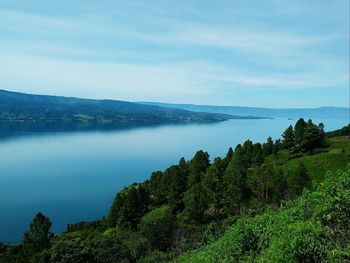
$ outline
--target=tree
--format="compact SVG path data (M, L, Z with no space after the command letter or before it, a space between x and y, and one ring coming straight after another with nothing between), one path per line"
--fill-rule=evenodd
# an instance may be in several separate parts
M295 138L294 131L292 125L291 125L283 132L282 136L283 140L283 144L286 149L288 149L292 148L295 144Z
M216 157L212 165L208 168L204 176L202 184L203 184L203 187L207 193L209 202L213 205L213 207L217 213L219 211L222 205L223 191L223 178L224 172L226 168L225 160L224 160L219 157Z
M305 187L309 187L311 183L311 181L307 172L307 170L304 164L303 163L299 163L295 171L293 172L289 172L286 177L287 179L288 194L289 198L294 198L300 195Z
M313 123L311 119L307 122L306 126L301 144L301 146L304 150L312 152L315 148L319 147L323 147L325 143L325 137L324 126L321 122L318 126Z
M268 137L267 142L263 144L263 151L265 156L269 155L273 153L273 149L274 143L271 137Z
M306 123L303 118L300 118L296 123L294 127L295 135L295 140L299 147L301 147L301 144L303 139L306 126Z
M113 203L108 216L108 222L111 227L118 225L125 228L136 229L138 223L141 217L146 213L148 209L149 199L149 195L146 189L140 184L135 184L130 187L123 190L122 192L118 193Z
M199 225L205 223L206 221L205 211L207 210L209 201L208 202L208 197L206 192L202 185L198 183L188 190L184 195L184 209L183 214L185 221Z
M165 171L165 174L168 174L169 180L169 189L167 195L167 199L168 203L174 205L175 209L179 209L182 210L182 204L183 194L186 190L186 174L183 174L178 165L174 165L170 167Z
M326 135L324 129L324 125L323 123L319 123L318 127L319 129L319 140L320 144L322 147L325 146L326 142Z
M210 164L209 159L209 155L208 153L201 150L199 151L198 151L190 162L189 165L189 173L188 184L189 188L200 182L206 170L209 166Z
M186 180L187 182L188 173L189 173L188 169L188 165L185 159L185 158L182 157L179 161L178 167L179 169L179 171L183 178L187 179Z
M236 147L235 154L228 166L224 174L224 199L226 211L231 214L238 214L242 213L243 203L246 197L246 187L247 173L247 169L245 165L245 158L241 147Z
M275 141L273 145L273 154L276 155L277 155L278 151L279 152L281 148L281 140L279 139Z
M149 180L145 182L145 186L148 190L150 194L152 204L157 205L161 204L165 202L166 202L166 195L168 191L169 182L168 181L167 174L166 176L162 171L152 172L151 176Z
M224 159L225 165L227 166L229 162L230 162L234 154L234 152L232 148L233 147L230 147Z
M253 154L252 164L255 165L260 165L263 163L264 157L263 151L262 149L262 145L260 143L256 143L253 145L253 149L252 156Z
M139 227L140 227L140 231L146 238L148 242L152 249L158 249L162 251L166 251L172 244L174 231L177 226L177 222L176 218L172 213L171 207L167 205L164 205L160 207L153 210L144 216L141 221Z
M240 148L240 144L237 148L236 146L235 152L241 150L243 155L244 161L243 165L247 167L249 167L252 165L253 155L253 145L252 141L248 140L246 140L243 144L242 148Z
M39 253L46 248L49 247L50 239L54 236L50 231L52 224L49 218L44 215L40 212L36 214L36 215L30 225L28 230L24 234L22 245L26 253L31 254Z
M262 203L268 203L276 190L275 187L277 185L278 179L280 176L273 163L269 162L265 162L258 168L257 168L250 174L248 182L251 190L260 199Z

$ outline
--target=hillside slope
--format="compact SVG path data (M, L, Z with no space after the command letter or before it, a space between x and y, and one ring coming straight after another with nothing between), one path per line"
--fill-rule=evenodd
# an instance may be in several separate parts
M312 187L304 192L299 198L288 202L282 202L279 209L271 207L263 213L255 215L246 215L241 217L225 231L224 235L217 240L203 247L198 251L191 252L176 259L176 262L254 262L350 262L350 232L348 226L350 222L350 141L348 135L329 138L326 148L316 150L312 153L299 153L288 157L287 150L281 150L277 154L269 156L270 160L276 163L286 175L295 173L300 165L304 165L313 183ZM340 133L344 128L328 135Z
M233 226L228 229L222 238L206 247L202 251L189 254L181 258L180 262L259 262L350 262L350 232L348 226L350 222L350 168L342 172L329 173L324 183L318 185L317 189L313 192L305 191L301 197L276 211L267 211L263 214L253 217L245 217L238 220Z
M284 172L289 173L294 172L300 164L306 165L305 166L311 179L318 183L323 181L325 178L325 171L335 171L338 169L344 169L347 163L350 163L350 143L349 139L345 136L336 136L338 137L328 138L328 147L321 149L315 150L313 154L297 152L290 160L288 157L288 152L285 150L281 150L277 155L272 157L278 164Z
M115 124L145 124L180 123L187 123L196 122L201 123L223 121L233 118L232 116L223 114L216 114L192 112L184 110L164 108L158 106L144 105L124 101L106 100L97 100L73 98L53 96L35 95L0 90L0 122L42 122L65 123L74 123Z

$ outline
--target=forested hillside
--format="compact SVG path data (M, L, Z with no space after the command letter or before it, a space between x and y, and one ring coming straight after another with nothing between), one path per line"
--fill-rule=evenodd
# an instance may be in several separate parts
M164 108L158 106L144 105L124 101L106 100L95 100L52 96L36 95L5 91L0 89L0 123L8 122L41 123L55 123L59 124L66 123L83 123L103 126L126 124L152 124L175 123L191 123L195 122L200 123L223 121L233 118L241 118L225 114L218 114L191 112L184 110Z
M315 124L310 120L299 119L295 125L287 128L282 135L282 140L269 137L265 143L254 143L250 140L229 149L225 157L217 157L211 160L208 153L200 149L191 160L180 159L179 163L171 166L164 171L153 172L149 179L142 183L135 183L127 187L117 194L106 217L93 222L84 222L68 225L65 232L55 236L50 232L51 222L45 215L38 213L26 232L20 245L0 245L0 262L167 262L171 261L190 262L346 262L350 260L350 234L348 226L350 222L350 172L349 168L350 154L349 126L337 131L325 134L323 124Z
M191 263L198 262L203 263L208 262L340 262L350 262L350 232L349 228L350 220L350 169L343 171L328 173L326 179L322 184L318 184L312 192L304 191L301 197L283 205L276 211L269 209L261 215L242 217L225 232L224 236L217 241L207 246L199 252L194 252L180 258L179 262L187 262Z

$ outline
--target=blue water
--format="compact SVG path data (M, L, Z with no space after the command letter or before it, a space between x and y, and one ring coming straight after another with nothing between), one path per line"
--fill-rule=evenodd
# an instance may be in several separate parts
M264 142L269 135L277 139L289 124L294 124L295 120L279 119L272 120L233 120L219 123L202 125L182 125L126 129L117 131L103 131L46 133L26 133L26 136L14 136L0 139L0 240L12 243L21 241L23 233L27 228L35 214L39 211L50 217L55 232L63 231L68 223L99 219L107 213L115 194L125 186L136 181L141 182L150 176L152 171L164 169L170 165L176 163L183 156L187 159L191 158L197 150L202 149L209 152L212 158L225 155L229 147L250 139L256 142ZM331 119L322 121L326 126L326 130L333 130L346 125L348 120ZM318 123L322 120L313 120Z

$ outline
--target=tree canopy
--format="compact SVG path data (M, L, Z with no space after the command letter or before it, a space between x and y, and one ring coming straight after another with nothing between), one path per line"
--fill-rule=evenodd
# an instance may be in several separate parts
M52 234L50 231L52 224L49 218L44 215L40 212L38 213L37 213L30 225L29 228L24 234L22 243L26 253L33 254L40 252L49 246L50 240L52 238Z

